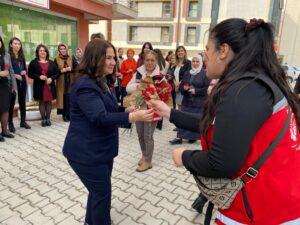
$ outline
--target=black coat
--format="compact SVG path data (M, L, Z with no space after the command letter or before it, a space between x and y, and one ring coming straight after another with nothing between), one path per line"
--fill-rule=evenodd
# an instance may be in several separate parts
M183 78L185 74L186 73L191 70L191 61L187 59L185 61L184 59L183 65L180 69L179 74L179 80L180 82Z
M191 75L189 71L185 73L185 74L182 79L180 84L179 89L183 96L182 104L183 106L192 107L202 107L203 104L207 96L207 90L209 86L210 82L210 81L207 77L205 72L203 69L198 73L196 75ZM195 89L195 94L192 94L184 89L184 84L188 84L191 88L192 85ZM191 83L191 77L193 76L193 79Z
M118 127L121 125L129 125L129 113L125 112L125 108L118 105L116 98L107 91L103 92L96 83L96 81L87 77L82 77L77 80L71 88L70 99L70 124L63 148L63 155L70 160L83 164L94 165L98 163L106 163L112 160L118 154L119 140Z
M28 76L34 80L33 85L33 96L35 100L43 100L43 93L45 81L41 80L40 81L41 72L41 68L38 59L35 59L30 62L28 70ZM54 80L58 78L59 74L59 71L57 67L53 61L49 60L49 64L47 74L46 72L47 77L52 79L53 82L50 85L52 95L55 100L56 97L56 89Z

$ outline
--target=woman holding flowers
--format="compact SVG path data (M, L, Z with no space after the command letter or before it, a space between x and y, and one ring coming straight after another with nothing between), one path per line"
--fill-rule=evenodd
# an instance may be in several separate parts
M133 76L131 80L128 84L126 89L128 93L133 93L133 99L135 96L135 106L142 108L147 108L146 101L153 99L160 99L160 95L165 101L168 100L168 92L170 97L171 88L166 80L162 82L162 76L160 72L160 69L157 63L157 54L153 51L148 51L145 55L144 65L138 68L136 73ZM154 141L153 136L156 125L155 119L151 122L136 122L136 128L141 149L142 153L142 157L138 163L137 172L142 172L152 168L152 157L154 149Z
M182 105L181 111L192 113L198 114L201 114L204 102L207 96L207 90L211 81L206 77L206 73L202 68L203 64L202 55L197 55L192 58L192 68L184 75L182 80L179 86L179 90L183 96ZM180 140L187 139L191 143L195 142L199 137L199 132L193 132L183 129L179 129L177 136Z

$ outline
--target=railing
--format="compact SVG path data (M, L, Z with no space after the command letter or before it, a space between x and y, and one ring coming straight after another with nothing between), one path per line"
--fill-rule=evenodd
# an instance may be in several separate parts
M137 5L135 1L133 0L114 0L114 3L123 5L131 9L136 10L137 10Z

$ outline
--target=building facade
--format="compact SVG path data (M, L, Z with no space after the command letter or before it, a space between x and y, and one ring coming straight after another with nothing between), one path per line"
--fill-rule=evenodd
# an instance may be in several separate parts
M297 67L300 69L300 0L285 0L284 2L281 23L281 28L278 35L278 50L279 54L283 56L283 62Z
M163 51L174 50L179 45L184 45L188 51L189 55L191 56L204 50L209 28L215 24L225 19L236 17L243 18L248 20L252 18L261 18L267 21L277 22L281 15L279 10L278 14L277 0L254 0L250 1L232 0L142 0L136 0L138 11L138 18L126 20L116 20L112 21L112 41L116 47L129 48L135 48L139 53L142 43L149 41L153 44L155 48L159 48ZM279 22L275 27L279 30Z
M138 13L116 0L28 0L0 0L0 34L3 38L6 45L11 37L16 36L22 40L26 57L28 61L34 57L36 46L41 43L45 44L49 49L51 59L57 54L57 44L64 43L68 45L70 50L70 54L78 47L84 48L89 40L89 24L96 23L100 20L127 19L135 17Z

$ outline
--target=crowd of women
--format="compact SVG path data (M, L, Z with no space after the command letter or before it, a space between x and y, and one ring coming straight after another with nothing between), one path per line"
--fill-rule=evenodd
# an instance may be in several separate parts
M14 134L16 129L13 121L16 97L18 97L18 101L20 113L20 128L31 129L30 125L26 121L26 97L28 84L27 83L28 77L33 79L33 98L38 101L40 114L42 119L41 126L51 126L51 122L50 118L52 107L52 101L56 99L57 107L57 113L62 114L64 121L69 121L69 103L68 96L70 84L71 84L74 70L81 60L83 52L80 48L77 48L73 57L68 55L67 45L61 43L58 47L58 54L54 61L49 59L49 52L46 46L41 44L36 47L35 58L29 64L27 69L26 61L22 46L21 40L16 37L11 38L8 45L8 52L5 51L5 46L2 37L0 37L0 94L1 98L0 105L1 131L0 138L1 143L6 140L3 138L14 138Z
M123 48L116 51L113 45L102 38L96 38L88 43L80 63L76 69L76 76L72 76L75 66L67 54L67 45L58 45L59 56L52 63L46 46L38 45L36 52L36 59L29 64L28 76L34 79L34 99L39 100L43 126L50 126L51 101L57 97L58 113L62 114L65 121L71 120L63 148L63 153L71 167L88 190L88 195L85 224L92 225L111 225L111 177L114 159L118 155L119 141L118 128L135 123L142 155L137 164L136 172L141 172L151 169L154 146L153 134L158 123L154 118L155 112L176 125L177 136L170 144L181 144L184 138L192 143L200 138L203 151L186 149L182 147L173 150L172 157L176 166L184 166L195 178L199 187L201 177L211 181L211 186L216 181L235 181L239 179L242 183L238 190L234 185L227 189L227 184L221 187L225 194L237 189L235 196L221 196L220 200L229 199L225 208L218 208L216 215L216 224L280 224L291 225L300 223L300 139L299 130L300 120L299 97L291 89L287 82L285 74L277 59L274 49L274 38L271 24L260 20L253 19L249 22L242 19L229 19L221 22L210 30L205 53L192 56L189 60L184 46L180 46L164 58L160 50L153 48L150 42L145 43L137 61L133 57L135 53L133 49L127 49L127 59L123 59ZM127 104L127 100L140 86L146 80L154 82L159 74L160 79L166 79L172 88L172 107L160 100L152 100L139 108ZM10 135L6 129L11 92L21 90L15 81L11 64L13 57L18 58L16 54L10 56L4 52L4 46L1 39L1 80L1 96L9 96L1 106L1 115L2 135L6 137ZM213 206L220 190L216 191L211 189L209 193L202 191L196 202L198 212L202 212L202 207L208 201L205 224L209 224ZM20 79L27 71L19 64ZM21 126L30 128L23 118ZM299 82L295 90L299 90ZM58 94L60 87L63 91Z

